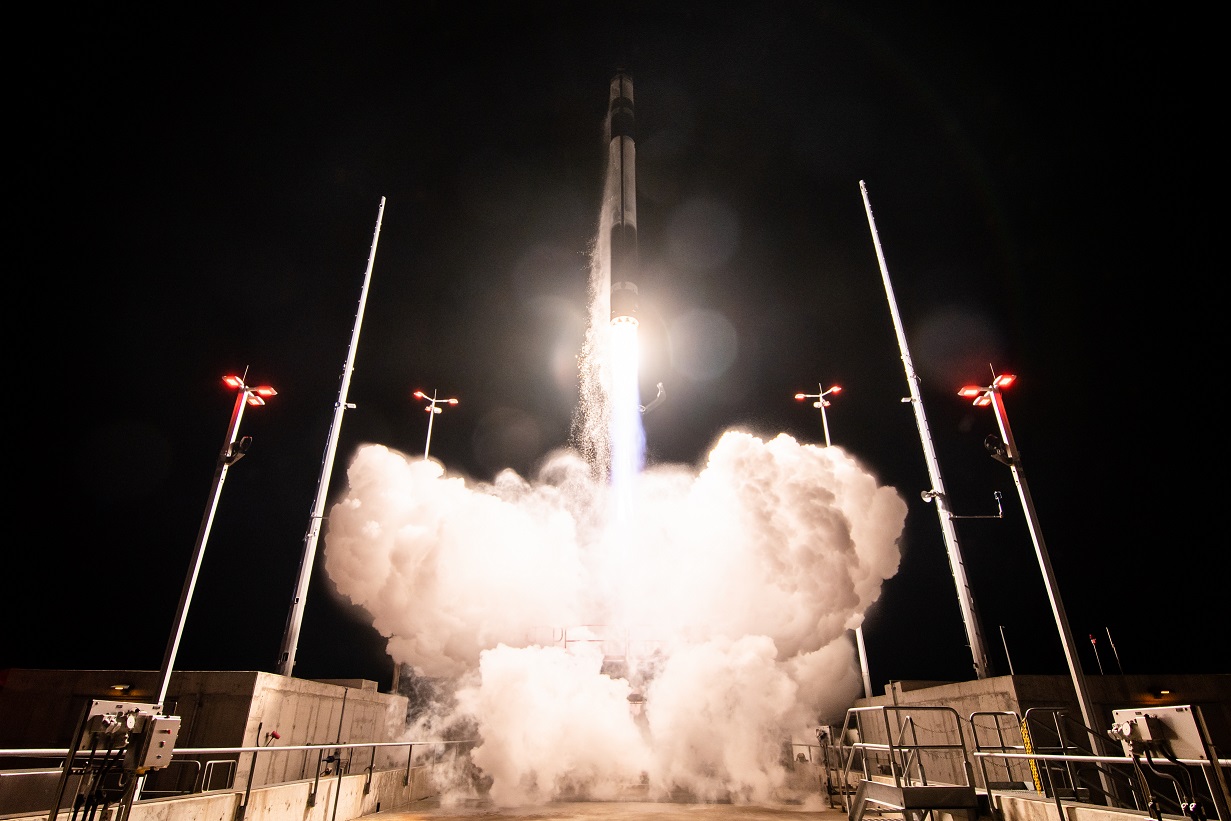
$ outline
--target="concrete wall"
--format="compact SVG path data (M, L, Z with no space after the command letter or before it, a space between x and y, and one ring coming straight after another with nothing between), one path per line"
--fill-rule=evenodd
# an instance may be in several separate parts
M997 723L1005 745L1022 746L1023 742L1017 719L1029 714L1033 749L1037 752L1060 752L1062 732L1066 741L1088 750L1092 743L1081 727L1081 713L1070 676L1006 676L956 683L918 682L892 682L883 696L859 700L855 707L894 706L888 731L866 720L862 742L884 743L888 735L898 736L907 719L917 743L925 745L962 744L969 751L997 746ZM1112 710L1180 705L1198 705L1221 758L1231 749L1231 675L1190 675L1086 676L1092 709L1107 730L1113 723ZM983 761L973 755L969 757L975 787L986 788L986 782L1018 782L1034 787L1037 783L1028 762ZM936 783L966 783L961 755L937 751L925 755L926 777ZM1099 735L1100 754L1122 755L1119 745ZM960 720L955 723L936 707L952 708ZM871 711L864 716L884 722L880 711ZM1068 719L1057 718L1056 711L1065 711ZM1012 713L1007 719L991 713Z
M1115 808L1097 805L1061 801L1062 815L1057 812L1057 805L1054 799L1024 794L994 793L992 803L996 810L995 821L1153 821L1146 811ZM941 813L945 821L966 821L965 816L955 817L947 813ZM1186 821L1186 816L1165 815L1164 818Z
M365 773L319 780L314 801L312 797L313 781L303 781L252 789L244 806L244 821L348 821L380 811L395 810L436 794L424 768L418 767L411 771L410 783L406 784L405 768L374 773L369 784ZM245 797L243 791L219 791L185 797L137 801L132 806L128 821L235 821L237 811ZM98 821L113 821L117 809L111 806L106 817L98 816ZM72 809L61 810L56 820L70 821ZM49 813L45 809L38 817L45 818ZM24 816L6 816L15 819Z
M882 696L858 700L855 706L898 704L942 704L952 707L961 715L968 717L971 712L1005 710L1023 715L1029 710L1063 709L1080 718L1081 713L1070 676L1016 675L953 683L929 682L891 682ZM1112 725L1112 710L1180 705L1199 705L1216 745L1231 746L1231 674L1200 674L1178 675L1151 675L1085 676L1092 707L1107 728Z
M245 789L251 771L253 787L317 775L318 753L307 751L272 752L278 746L369 741L397 741L406 721L407 697L377 692L376 682L361 680L318 682L257 671L177 671L171 675L163 714L181 717L176 749L271 746L271 753L251 754L176 756L171 767L151 773L147 780L148 794L222 788ZM0 689L0 748L68 748L88 705L95 699L154 704L162 678L156 671L79 671L10 669ZM407 752L403 747L379 751L374 762L370 751L341 752L343 771L360 772L374 763L378 769L405 765ZM43 766L48 762L8 760L0 763L3 768ZM212 768L215 777L205 785L201 778ZM124 692L112 689L118 684L129 686Z
M319 682L296 679L268 673L258 673L241 743L234 746L277 746L375 741L395 741L405 722L407 699L403 696L378 693L374 681ZM314 776L319 755L310 751L289 751L279 754L258 756L253 776L254 786ZM348 750L342 752L343 766L354 774L373 764L379 769L406 763L407 750L401 748L376 750L374 762L372 750ZM242 789L246 782L250 753L241 757L235 788ZM274 741L267 734L276 730L280 738Z
M78 671L15 669L9 671L0 693L0 714L14 718L0 724L0 746L8 748L33 747L68 747L89 703L95 699L154 704L161 681L161 674L154 671ZM164 714L180 716L182 720L177 746L215 747L240 745L258 674L254 672L184 672L173 672L169 682ZM129 689L116 690L121 684Z

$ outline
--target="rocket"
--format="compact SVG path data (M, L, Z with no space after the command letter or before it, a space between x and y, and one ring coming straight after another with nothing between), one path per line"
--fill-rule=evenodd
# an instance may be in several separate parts
M610 235L610 319L613 324L628 323L637 325L638 291L634 281L639 267L636 212L635 162L635 126L632 77L621 69L612 78L609 95L609 168L613 171L612 212Z

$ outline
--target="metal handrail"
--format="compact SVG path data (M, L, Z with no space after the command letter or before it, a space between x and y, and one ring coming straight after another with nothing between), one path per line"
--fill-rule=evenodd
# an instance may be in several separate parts
M257 754L264 753L318 750L318 757L328 750L338 751L371 748L371 762L367 769L369 784L375 765L377 748L403 747L407 748L405 783L409 785L415 747L446 747L454 745L472 745L477 742L471 739L457 740L416 739L405 741L330 743L276 746L194 747L173 748L170 763L177 763L176 756L233 755L237 758L217 759L208 762L208 771L212 774L213 764L225 762L231 765L230 775L233 780L240 753L253 753L249 771L254 770ZM9 748L0 750L0 757L48 758L68 760L73 751L69 748ZM252 784L251 774L241 804L237 809L236 821L242 821ZM319 760L317 773L308 802L309 807L314 806L320 775ZM125 754L123 750L99 752L99 757L122 758ZM205 771L201 771L201 785L194 784L194 789L205 786ZM193 760L180 757L179 761L188 762ZM339 766L338 777L343 775Z
M975 752L993 750L1002 752L1007 751L1030 752L1023 734L1021 717L1015 711L976 711L971 714L969 719L972 733L972 738ZM995 733L996 745L984 744L979 734L980 725L976 718L993 718L992 728ZM1012 719L1013 729L1022 742L1021 744L1011 744L1006 741L1002 718ZM989 777L986 764L987 757L977 757L985 788L992 783ZM1042 789L1034 762L1030 762L1031 779L1038 790ZM1014 782L1014 775L1008 761L1004 762L1005 782Z
M895 789L901 790L912 785L916 777L922 787L929 788L927 773L924 766L924 754L960 754L960 764L954 767L954 775L965 781L955 785L974 791L973 770L969 758L961 716L952 707L937 705L879 705L849 709L839 738L846 739L853 728L860 740L845 746L849 749L841 775L841 784L849 784L856 755L861 757L860 765L865 783L874 781L869 769L869 752L884 752L888 754L890 772ZM931 713L952 716L952 722L946 735L956 734L957 742L923 743L919 740L919 728L913 714ZM865 713L878 713L883 723L882 733L885 743L867 740L863 718ZM849 814L853 808L843 789L843 807ZM890 720L890 711L896 718L896 731Z
M995 758L1050 762L1060 762L1066 765L1077 763L1099 763L1131 766L1135 763L1131 756L1079 755L992 751L977 750L972 754L977 758ZM1183 759L1177 758L1174 762L1182 765L1202 767L1212 765L1220 767L1231 767L1231 759L1219 758L1214 761L1207 761L1203 759ZM1051 791L1060 819L1065 817L1060 791L1053 788ZM986 789L990 800L994 791L990 786ZM1050 780L1050 768L1044 768L1048 772Z
M210 790L210 786L213 782L213 772L221 766L226 766L226 778L222 789L226 789L228 785L232 783L238 764L237 759L213 759L206 761L201 775L201 779L195 790L197 792L205 792Z
M920 744L918 736L932 724L921 720L923 710L953 710L948 707L929 705L880 705L849 709L834 751L841 765L841 781L846 784L861 769L864 781L873 781L871 758L876 757L881 776L892 776L894 786L900 789L910 782L925 752L963 749L968 784L974 784L969 762L977 761L989 803L997 792L1025 793L1054 800L1059 818L1066 818L1062 802L1085 804L1106 802L1111 807L1140 811L1144 806L1161 821L1157 798L1196 821L1205 811L1204 802L1211 801L1218 821L1231 821L1222 773L1231 765L1231 759L1218 757L1212 745L1205 745L1206 758L1175 758L1166 754L1167 763L1183 768L1195 767L1203 771L1208 792L1195 791L1199 780L1189 778L1187 792L1180 781L1153 767L1165 762L1146 760L1151 771L1175 785L1176 797L1174 801L1149 788L1137 757L1120 751L1097 753L1101 745L1118 746L1112 740L1102 738L1073 720L1063 710L1033 709L1023 718L1013 711L976 711L968 718L974 752L966 747L963 720L956 721L958 744ZM1076 789L1076 773L1087 769L1097 772L1108 789L1090 791L1093 802ZM1076 734L1067 732L1065 722L1073 724L1089 736L1093 749L1085 750L1074 743ZM1012 777L1015 761L1029 764L1033 785ZM989 763L1004 770L1006 780L998 783L989 779ZM865 721L865 713L877 712L883 723ZM1054 734L1042 747L1032 736ZM1021 733L1021 744L1008 736L1011 728ZM899 716L896 722L890 721L889 710ZM949 738L955 737L951 729L942 731ZM1046 715L1051 721L1039 722L1040 714ZM993 725L979 719L992 717ZM842 805L850 812L848 800Z
M172 766L180 765L184 766L191 765L195 766L196 771L193 777L193 788L189 790L152 790L147 787L143 792L144 795L151 797L160 796L164 797L191 793L196 791L196 785L202 774L202 765L200 761L192 759L180 759L168 762L168 768Z
M172 755L195 755L306 750L370 748L381 747L403 747L411 745L451 745L476 743L475 739L465 740L423 740L384 742L323 743L319 744L264 746L214 747L178 747L173 749ZM0 757L65 758L71 751L67 748L38 748L16 749L0 749ZM116 757L122 757L124 753L123 749L110 752ZM101 752L95 757L100 757L106 754Z
M902 787L900 763L904 762L908 767L920 751L942 751L961 752L964 764L968 767L967 749L961 718L952 707L927 705L894 706L880 705L849 709L842 730L842 738L846 737L853 716L856 724L855 728L862 740L850 746L851 751L842 777L848 778L856 750L888 752L896 787ZM958 743L923 744L918 741L911 712L919 713L928 712L947 713L953 716L958 739ZM884 722L884 736L888 743L864 742L862 714L868 712L880 713ZM893 730L889 722L890 711L896 714L905 714L905 721L899 719L899 737L895 744ZM862 766L865 778L871 778L867 766L867 756L863 755ZM904 744L904 735L909 728L914 743Z
M1030 752L1050 749L1062 755L1073 754L1077 758L1064 764L1062 769L1075 799L1082 781L1074 763L1092 763L1100 784L1096 786L1088 779L1083 782L1087 788L1092 787L1102 794L1104 801L1123 803L1111 778L1114 773L1094 762L1094 757L1098 752L1119 747L1117 743L1073 717L1068 709L1055 707L1049 708L1034 707L1027 710L1022 717L1022 725L1028 728L1032 748ZM1053 732L1058 747L1050 748L1040 744L1037 731L1046 728ZM1065 727L1086 738L1086 746L1081 746L1078 739L1071 738ZM1044 765L1050 788L1056 789L1051 767ZM1051 725L1036 718L1037 714L1050 715Z

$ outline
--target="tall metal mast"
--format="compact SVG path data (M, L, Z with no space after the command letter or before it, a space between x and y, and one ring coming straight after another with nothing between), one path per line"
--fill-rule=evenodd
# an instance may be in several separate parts
M294 668L300 630L318 542L344 410L354 407L346 402L370 283L385 204L385 198L381 197L376 224L352 335L324 455L315 498L305 539L297 583L278 659L277 674L290 677Z
M930 491L925 491L924 498L934 500L957 590L960 608L972 652L974 668L978 679L984 679L989 675L987 654L979 627L972 595L966 577L958 541L931 438L918 386L918 378L914 370L873 216L865 181L859 183L889 305L911 396L903 401L910 403L913 408L932 486Z

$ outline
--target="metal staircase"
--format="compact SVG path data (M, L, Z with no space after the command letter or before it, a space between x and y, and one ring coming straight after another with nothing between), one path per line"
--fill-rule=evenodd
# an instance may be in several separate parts
M850 743L840 783L854 785L853 793L842 795L849 821L861 821L867 813L898 812L908 821L921 821L941 810L976 821L980 813L979 797L974 786L973 772L967 755L960 718L951 707L916 706L909 707L886 706L855 708L848 711L841 738Z

